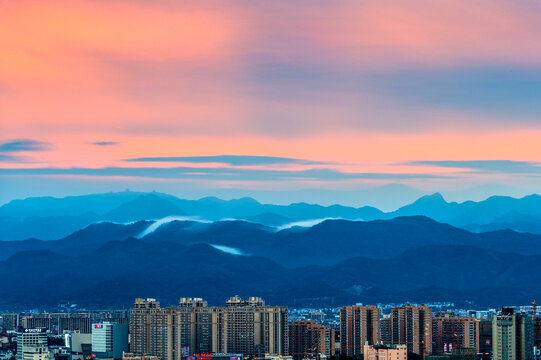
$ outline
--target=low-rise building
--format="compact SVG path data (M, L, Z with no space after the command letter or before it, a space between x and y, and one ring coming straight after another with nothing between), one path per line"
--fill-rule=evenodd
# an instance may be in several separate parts
M364 360L407 360L407 353L408 353L406 345L383 345L365 345L363 353L364 357Z

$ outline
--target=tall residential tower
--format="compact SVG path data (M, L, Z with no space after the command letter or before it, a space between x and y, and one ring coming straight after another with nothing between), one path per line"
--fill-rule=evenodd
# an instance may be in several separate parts
M359 305L341 307L340 313L340 346L342 355L351 356L362 354L364 350L364 345L374 345L378 343L380 339L380 309L374 305L365 306Z
M206 302L198 298L182 298L178 307L163 308L153 299L136 299L134 307L130 312L131 353L140 354L149 354L157 356L164 360L178 360L183 356L199 353L237 353L247 355L274 354L283 355L287 354L289 345L288 308L281 306L266 306L261 298L251 298L244 300L237 296L228 300L225 307L209 307Z

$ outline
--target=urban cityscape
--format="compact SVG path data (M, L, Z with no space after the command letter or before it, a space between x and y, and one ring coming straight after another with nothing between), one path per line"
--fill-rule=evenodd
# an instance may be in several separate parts
M541 0L0 0L0 360L541 360L541 192Z
M58 312L41 312L1 313L1 360L92 360L96 359L167 360L205 360L220 359L316 360L335 359L406 360L415 359L438 360L537 360L541 358L541 320L537 315L537 304L482 310L455 309L452 304L420 304L368 305L358 304L334 308L308 309L269 305L261 298L232 296L221 306L210 306L202 298L181 298L176 306L162 307L158 300L150 298L136 298L131 309L113 310L86 310L73 308Z

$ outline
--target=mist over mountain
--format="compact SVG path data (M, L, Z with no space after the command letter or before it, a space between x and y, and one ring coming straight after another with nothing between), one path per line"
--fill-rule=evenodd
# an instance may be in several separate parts
M167 303L175 304L180 295L203 297L216 305L232 294L262 296L270 303L290 305L331 304L337 305L358 302L395 301L472 301L480 305L497 305L504 301L520 303L539 293L541 256L509 255L469 246L433 245L410 250L388 259L371 259L364 257L355 257L334 265L287 268L263 257L230 255L205 244L185 245L170 242L148 243L135 239L107 243L86 254L75 256L60 255L49 250L21 252L0 263L0 272L5 275L3 285L0 289L0 307L19 306L51 306L67 300L90 307L127 306L138 296L154 296ZM486 297L487 292L494 296Z
M17 253L22 251L43 250L49 250L61 254L75 254L86 253L93 250L110 241L122 240L136 236L145 230L151 224L148 222L140 222L126 225L109 223L102 223L92 224L85 228L77 231L64 238L57 240L46 241L35 239L30 239L18 241L0 241L0 260L4 260Z
M440 301L471 302L480 305L495 305L524 302L541 292L541 234L537 234L541 204L541 196L533 195L522 198L492 197L480 202L449 203L439 194L426 196L389 214L372 207L325 206L303 203L284 205L262 204L251 198L228 200L211 197L194 200L180 199L166 194L126 192L63 198L35 198L14 201L0 207L0 223L4 229L0 243L0 271L6 280L0 290L0 307L50 305L65 301L77 302L92 307L129 305L134 297L153 296L174 304L178 296L200 296L218 304L232 294L263 296L271 302L293 305L332 305L360 302Z
M107 242L121 240L132 237L138 238L147 243L172 242L188 246L201 243L228 247L236 250L240 253L266 257L289 267L320 264L332 264L354 256L367 256L371 258L387 258L412 248L430 245L461 245L476 246L484 249L529 255L541 253L541 235L525 234L507 230L476 234L421 216L415 216L373 221L326 220L310 227L293 227L280 230L260 224L237 220L210 222L204 222L189 220L174 220L156 225L150 221L142 221L126 225L110 223L93 224L62 239L53 241L26 240L20 241L0 241L0 261L20 251L48 249L65 255L90 251Z
M243 221L204 222L189 220L174 220L156 225L151 221L141 221L126 225L110 223L93 224L62 239L50 241L30 240L0 242L0 270L5 280L0 291L0 307L50 305L69 300L92 307L129 305L134 297L154 296L171 303L179 296L200 296L219 304L231 294L263 296L271 302L292 305L332 305L362 302L438 301L473 302L479 305L495 305L523 302L541 291L541 235L524 234L507 230L476 234L420 216L369 221L327 220L308 228L294 227L280 230L260 224Z
M4 230L0 236L0 240L19 240L33 238L49 240L62 238L90 224L102 221L125 223L143 220L155 220L170 216L184 216L211 221L223 219L236 219L254 222L273 227L280 227L297 222L331 218L351 220L362 220L389 219L401 216L423 215L435 220L473 231L491 231L509 229L521 232L541 233L539 215L541 211L541 195L531 195L518 199L509 197L495 196L479 202L467 201L462 203L448 202L438 193L422 197L410 204L391 212L385 213L373 207L366 206L358 208L339 205L323 206L315 204L299 203L284 205L262 204L251 198L224 200L214 197L208 197L197 200L188 200L161 193L139 193L126 191L126 192L56 198L46 197L12 201L0 207L0 225Z

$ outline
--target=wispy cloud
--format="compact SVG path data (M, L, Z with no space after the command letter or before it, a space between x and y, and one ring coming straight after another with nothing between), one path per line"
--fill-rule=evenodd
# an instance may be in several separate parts
M442 161L414 161L406 163L406 165L423 166L433 166L447 168L459 168L475 170L485 172L496 172L501 173L516 174L520 173L525 174L541 174L541 162L505 160L473 160L461 161L446 160Z
M25 163L30 162L28 158L28 157L21 156L8 154L0 154L0 162L5 163Z
M101 141L99 142L92 142L89 144L100 146L109 146L118 145L119 143L120 142L108 141Z
M219 250L228 254L235 255L247 255L240 249L223 245L210 244L210 245L218 250Z
M0 145L0 152L12 152L33 151L43 151L50 150L54 147L51 143L47 142L28 139L19 139L7 142Z
M107 167L103 168L36 168L0 169L0 175L77 175L106 177L111 176L170 179L194 179L217 180L256 181L289 180L308 180L335 181L357 179L423 179L446 178L446 176L429 174L405 173L366 173L354 172L348 173L326 168L322 169L290 170L270 170L235 168L208 168L186 167L157 168L152 167Z
M442 67L434 68L404 67L400 69L383 73L375 73L365 76L360 83L367 85L371 90L383 96L399 103L434 108L444 108L460 110L471 110L480 111L487 114L512 114L523 123L540 123L537 115L541 109L541 103L538 95L541 91L541 70L537 67L491 66L486 63L483 67L478 65ZM490 117L492 123L496 122L498 118ZM489 121L485 119L479 119L478 122Z
M124 161L137 162L177 162L200 163L222 163L234 166L244 166L267 165L292 164L303 165L317 165L330 164L327 162L315 161L300 159L283 157L265 156L239 155L216 155L214 156L195 156L173 157L144 157L128 159Z

